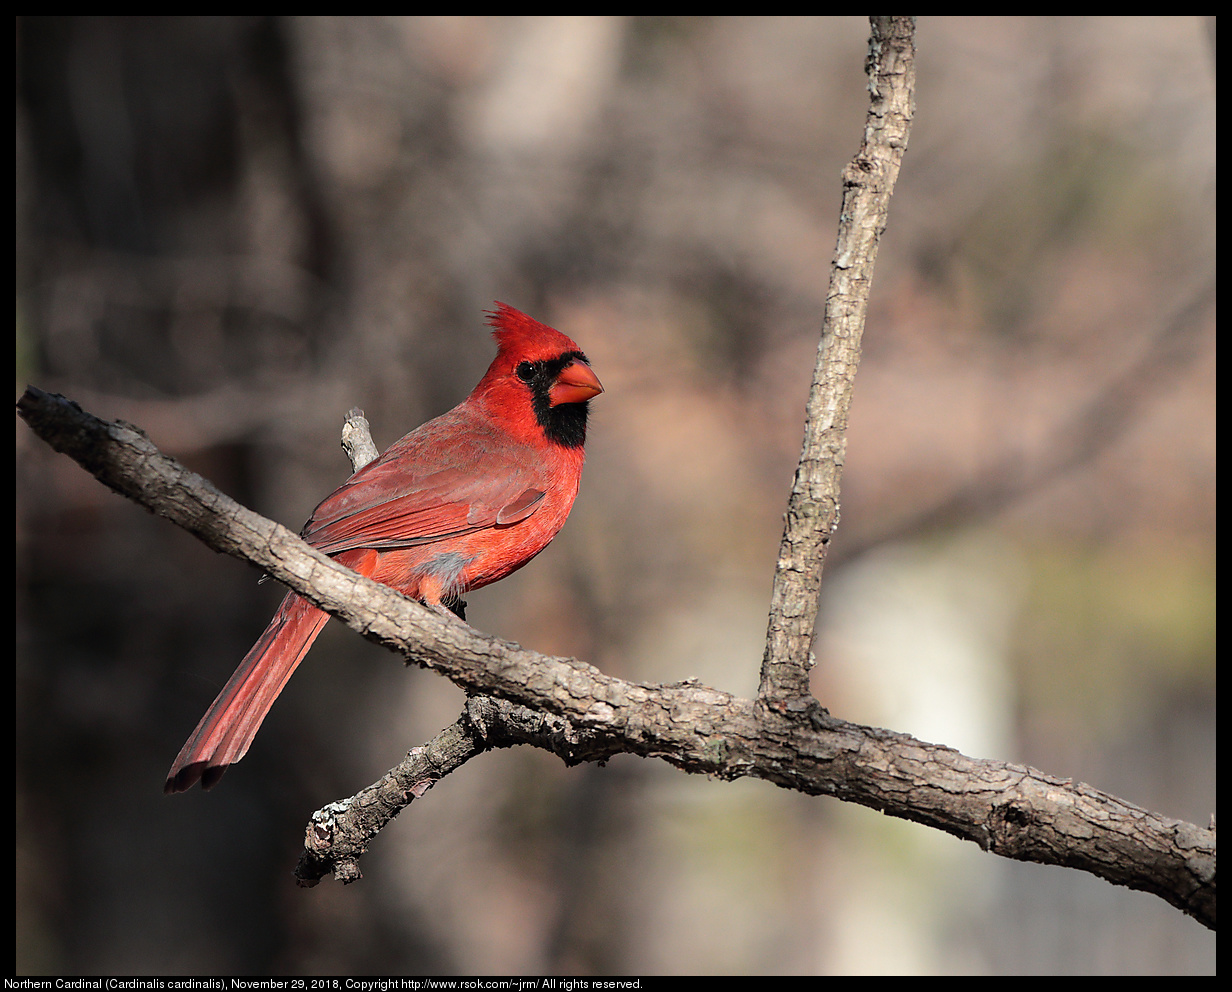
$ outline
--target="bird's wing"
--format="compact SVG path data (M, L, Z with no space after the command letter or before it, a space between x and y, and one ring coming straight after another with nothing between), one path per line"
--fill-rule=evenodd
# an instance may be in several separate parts
M498 433L451 412L404 437L378 459L362 469L318 506L301 534L309 544L330 555L354 548L392 549L424 544L488 527L513 524L535 513L547 491L533 458Z

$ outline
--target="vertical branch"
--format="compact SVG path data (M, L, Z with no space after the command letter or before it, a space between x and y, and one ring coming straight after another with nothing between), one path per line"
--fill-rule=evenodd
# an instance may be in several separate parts
M914 113L914 17L871 17L871 36L866 67L869 77L870 103L862 145L843 173L844 194L820 343L808 401L802 451L789 500L776 568L759 696L764 700L780 702L809 695L810 648L816 619L822 571L831 535L838 523L840 479L844 460L849 406L859 357L874 264Z

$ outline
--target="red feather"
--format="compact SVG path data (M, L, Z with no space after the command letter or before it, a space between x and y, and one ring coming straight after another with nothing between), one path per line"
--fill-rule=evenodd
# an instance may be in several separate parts
M544 549L564 524L576 496L583 466L587 400L603 390L579 348L570 338L500 302L490 317L499 352L467 400L402 438L318 505L303 531L305 541L349 567L435 607L512 573ZM289 593L267 628L206 713L172 765L164 791L182 792L200 780L206 789L215 784L229 765L243 758L268 711L329 617L294 593Z

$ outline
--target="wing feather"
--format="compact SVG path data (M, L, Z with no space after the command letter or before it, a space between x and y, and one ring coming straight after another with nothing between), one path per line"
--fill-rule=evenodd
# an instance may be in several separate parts
M464 404L407 435L318 505L301 534L309 544L330 555L354 548L393 549L425 544L489 527L512 524L531 516L541 504L547 488L537 478L543 467L528 462L527 452Z

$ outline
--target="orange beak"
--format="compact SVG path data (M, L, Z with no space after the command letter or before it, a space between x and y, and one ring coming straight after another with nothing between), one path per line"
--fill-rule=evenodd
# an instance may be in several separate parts
M604 391L602 385L587 363L576 359L558 375L549 392L549 400L552 407L564 404L584 402Z

